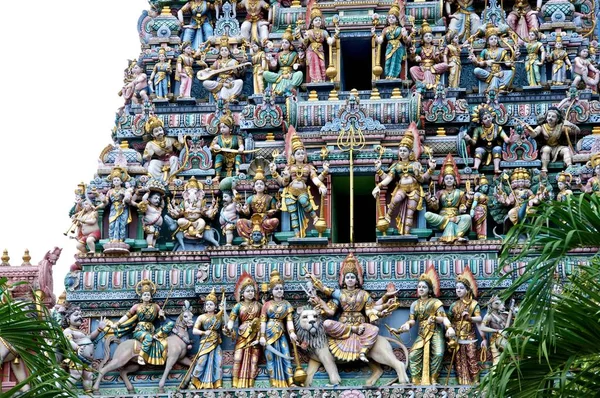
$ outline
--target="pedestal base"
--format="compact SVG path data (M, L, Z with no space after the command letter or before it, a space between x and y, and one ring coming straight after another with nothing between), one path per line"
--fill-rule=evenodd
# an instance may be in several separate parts
M113 242L109 242L104 244L104 248L103 252L106 254L127 254L129 253L130 245L124 242L121 242L115 241Z
M395 235L377 236L376 241L381 244L407 242L413 243L418 242L418 237L419 236L410 234L408 235Z
M309 237L299 238L295 237L293 238L289 238L287 242L291 245L297 245L301 246L310 245L317 245L326 246L328 243L328 238L326 237Z
M192 97L188 98L177 98L176 101L178 105L196 105L196 99Z

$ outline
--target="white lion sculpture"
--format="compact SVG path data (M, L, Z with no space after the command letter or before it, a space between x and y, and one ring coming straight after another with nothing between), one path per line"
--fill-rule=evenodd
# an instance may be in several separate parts
M310 359L308 365L305 386L310 386L314 375L318 369L320 364L323 364L332 385L339 385L341 381L334 356L330 352L321 316L312 308L308 306L297 309L295 320L295 328L300 344L309 354ZM366 382L367 387L374 385L384 372L380 365L388 365L396 371L399 383L405 384L409 383L406 371L406 365L397 359L390 343L386 337L378 336L377 340L367 355L370 360L369 365L373 372ZM405 346L399 343L405 354L405 358L408 358L408 352Z

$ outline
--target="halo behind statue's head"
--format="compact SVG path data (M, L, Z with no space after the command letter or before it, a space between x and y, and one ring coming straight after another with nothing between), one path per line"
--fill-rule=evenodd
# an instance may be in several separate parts
M150 292L152 296L156 293L156 286L151 280L147 279L142 280L136 284L135 289L136 293L138 296L142 296L142 294L146 292Z
M351 273L356 276L359 287L363 286L363 271L362 267L356 258L353 253L350 253L343 262L340 269L339 286L344 286L345 274Z
M440 293L440 281L439 276L433 264L430 264L424 273L419 277L419 281L425 281L429 286L432 289L431 294L436 297L439 297Z
M478 288L477 283L472 273L471 269L467 266L460 275L457 276L456 281L462 283L471 293L473 298L477 297L478 293Z

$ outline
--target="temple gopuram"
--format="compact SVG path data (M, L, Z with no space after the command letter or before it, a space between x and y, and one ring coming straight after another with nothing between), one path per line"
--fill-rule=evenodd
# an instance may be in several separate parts
M503 347L502 329L509 326L513 306L497 300L498 276L518 263L499 268L501 242L513 225L525 221L543 201L562 200L576 192L600 192L600 119L597 2L586 0L386 1L151 0L137 22L141 51L124 64L124 82L114 82L123 100L112 131L113 144L99 149L99 166L76 189L69 231L80 253L65 280L66 300L59 308L66 334L87 368L72 370L80 393L111 397L288 398L465 397L496 362ZM596 253L573 251L557 271L562 277Z

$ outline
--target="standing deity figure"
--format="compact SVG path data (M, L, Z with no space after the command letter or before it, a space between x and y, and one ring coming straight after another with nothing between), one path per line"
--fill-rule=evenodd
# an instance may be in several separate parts
M148 90L148 78L140 61L133 64L131 71L131 78L121 91L122 95L125 100L125 105L127 106L132 103L135 104L140 104L149 101Z
M232 372L232 388L250 388L254 387L255 380L258 374L258 364L260 353L259 343L261 308L261 304L258 301L258 287L256 283L248 273L243 272L235 286L234 293L237 302L232 309L225 331L235 341L234 354L234 362ZM237 333L233 330L236 319L238 323Z
M491 107L483 104L474 109L471 118L473 123L470 129L472 137L468 134L464 134L464 140L475 147L474 165L474 169L478 171L483 159L486 166L493 162L494 167L494 171L497 175L501 172L500 165L502 150L502 144L510 142L509 137L499 125L495 123L495 113Z
M541 86L541 78L540 69L546 58L545 48L539 39L540 33L536 30L530 30L528 34L528 40L525 46L527 53L525 60L525 69L529 86Z
M439 240L445 243L463 242L468 240L467 234L471 228L471 218L469 214L465 214L470 209L473 197L471 192L466 193L458 188L460 184L460 176L455 161L451 154L448 154L443 164L438 183L444 187L436 193L429 190L425 197L428 208L434 211L439 211L439 215L428 210L425 214L426 221L431 225L442 230L443 233Z
M132 332L132 337L141 342L141 349L137 360L138 364L143 365L147 363L153 365L164 365L166 358L166 340L173 327L173 323L169 322L162 327L156 328L153 323L159 318L165 319L165 313L158 304L152 302L152 298L156 291L156 285L148 279L144 279L137 283L135 290L140 298L141 302L132 306L127 313L120 318L117 322L112 325L116 336L120 337L128 333Z
M587 181L586 185L581 188L582 191L586 193L595 195L600 196L600 153L594 153L590 159L590 164L594 171L594 176Z
M203 71L198 72L200 77L201 73L213 75L217 74L217 80L203 80L203 86L213 95L215 100L221 100L228 102L237 103L243 88L243 80L239 78L247 63L241 64L231 56L231 51L229 47L229 37L223 36L220 40L219 56L211 66Z
M399 78L402 68L402 64L406 56L406 46L411 44L411 39L407 29L400 25L400 9L398 5L394 3L391 7L386 18L387 25L382 31L380 36L376 34L375 25L371 29L372 36L376 38L376 43L380 45L386 42L384 72L386 79L395 79Z
M448 65L448 88L459 88L462 69L461 55L462 47L459 40L459 35L455 32L451 30L446 35L446 43L443 54L443 62Z
M472 219L473 224L473 228L477 235L477 239L483 240L487 238L487 227L488 203L489 183L485 175L482 174L479 179L478 185L476 188L472 205L469 213Z
M168 204L168 212L170 216L177 220L178 227L176 232L181 231L186 238L191 239L200 239L204 237L204 232L211 228L206 221L214 218L218 210L217 202L213 201L211 205L206 204L204 188L203 184L193 177L184 185L183 200L176 206L170 203Z
M414 46L409 49L410 59L420 64L410 68L410 73L414 81L423 84L426 89L432 89L436 87L439 82L441 75L449 69L449 65L441 61L443 55L439 48L433 44L433 35L432 30L427 21L424 19L421 29L422 40L421 45L417 50Z
M568 173L562 172L557 176L557 184L559 192L557 193L556 200L562 202L567 200L567 197L572 195L573 193L570 188L569 190L572 179L572 175Z
M323 293L331 300L327 303L321 298L315 295L308 300L319 308L321 312L327 318L323 323L325 332L329 338L329 348L336 359L346 362L354 361L359 359L364 362L369 362L367 355L377 340L379 327L373 324L382 316L386 314L388 309L395 303L394 298L398 291L388 291L377 301L373 300L369 292L363 289L363 268L351 252L342 263L338 282L340 287L334 289L327 287L313 274L309 273L305 276L310 279L316 289ZM341 312L338 319L334 320L339 308Z
M479 356L477 350L477 340L475 330L479 328L482 318L480 307L476 300L478 290L476 281L469 267L467 265L463 272L457 276L455 286L456 295L458 299L450 305L447 315L455 332L455 338L449 342L449 349L453 351L452 356L457 376L459 385L473 385L478 383L480 370L479 363ZM480 332L483 339L481 345L482 350L487 348L487 341L483 337L483 332Z
M300 31L297 32L301 37L306 49L306 60L308 76L313 83L326 81L326 73L325 50L324 46L325 42L331 47L339 35L339 28L336 27L334 36L331 36L327 30L323 28L323 16L321 11L317 6L313 5L312 7L307 7L307 11L309 24L309 29L302 34Z
M529 0L516 0L512 9L506 19L507 25L520 37L527 38L530 31L534 30L538 31L540 27L538 17L542 4L542 0L536 0L536 8L533 10L529 3Z
M74 383L81 379L83 387L85 393L91 393L93 384L94 372L92 368L92 364L94 357L94 340L97 339L106 326L105 318L101 318L96 329L88 335L81 328L83 321L81 310L79 307L71 307L66 312L62 320L63 333L76 353L77 357L82 361L82 365L70 362L68 363L71 380Z
M555 107L551 106L547 110L544 123L538 126L529 133L532 138L539 137L546 143L542 148L541 160L543 173L548 173L548 163L557 161L559 155L562 157L566 167L572 166L573 151L569 134L577 134L581 131L576 125L564 119L562 111Z
M497 296L493 296L489 301L486 315L483 318L480 330L482 332L492 333L489 343L492 355L492 362L494 366L499 362L500 356L507 342L507 341L503 332L504 329L510 327L514 311L514 300L511 301L511 305L509 311L505 311L505 306L501 299Z
M263 94L265 86L264 83L264 72L268 70L269 67L266 54L264 50L258 42L252 42L250 46L250 57L252 65L253 71L253 94ZM263 43L266 47L267 42Z
M165 49L160 49L158 53L158 61L155 65L149 79L150 84L152 89L155 94L157 99L167 99L170 87L170 79L172 71L170 62L166 58L166 53Z
M481 20L475 11L473 4L473 0L445 0L445 8L450 20L448 27L448 33L453 32L458 36L459 42L464 42L475 33L481 24ZM452 12L451 5L455 3L457 8L453 14Z
M508 220L514 225L525 218L528 215L535 213L535 207L539 205L547 196L547 192L542 184L538 189L536 194L530 189L531 185L531 175L527 169L519 167L514 170L510 177L510 194L507 195L502 185L502 179L496 191L495 196L499 203L510 208L507 214Z
M213 36L213 28L211 22L211 18L209 11L214 8L214 4L209 3L209 1L203 0L198 1L193 0L189 1L178 10L177 17L184 30L182 40L182 42L186 42L190 43L193 50L198 50L201 44L207 40L211 36ZM184 13L188 13L191 14L189 25L184 25Z
M130 177L126 171L120 167L114 167L108 177L108 180L112 183L112 187L108 191L104 199L105 201L102 207L110 205L108 238L112 242L123 242L127 237L127 226L132 221L129 207L132 196L131 190L124 187L123 184L129 181Z
M578 87L581 81L585 84L585 89L588 89L595 93L597 91L600 78L600 72L593 64L589 57L590 51L588 47L581 45L578 50L578 55L574 58L573 75L573 79L572 86Z
M316 224L319 218L316 212L318 208L315 203L309 189L308 183L309 179L317 188L322 198L327 194L327 188L323 182L329 171L329 163L323 162L323 172L318 175L315 167L307 162L307 155L303 143L295 132L291 139L291 149L288 163L280 176L277 170L275 163L270 163L270 171L279 184L284 187L282 198L283 201L281 210L290 213L291 225L296 237L302 238L306 236L306 230L308 226L305 213L309 213L313 221L313 225Z
M233 177L224 178L220 183L220 188L222 199L222 204L219 216L219 222L221 226L222 232L225 236L226 240L226 246L231 246L234 238L234 233L238 219L238 211L239 205L234 197L233 184Z
M272 19L272 9L268 1L262 0L241 0L237 5L238 8L244 8L246 12L246 18L241 25L241 35L248 43L252 42L263 43L268 40L269 32L269 24ZM266 10L267 14L267 17L264 16Z
M511 88L515 70L513 60L507 50L499 46L500 42L500 30L490 22L486 25L480 27L479 32L484 30L487 44L477 58L473 52L472 46L470 49L469 59L475 65L474 72L475 77L479 80L479 92L482 93L493 89L500 93L509 91Z
M215 155L214 161L215 175L213 179L213 184L219 182L222 176L229 177L239 175L242 158L242 154L244 150L244 144L241 136L237 135L233 135L234 126L234 121L232 115L224 114L219 120L218 129L219 127L219 134L213 140L210 145L210 149Z
M266 188L266 179L262 167L259 166L254 176L254 194L249 197L244 204L240 205L238 212L242 215L251 216L249 220L242 218L238 220L236 225L238 234L244 239L243 245L261 246L266 244L271 234L278 228L279 220L274 216L279 210L275 198L265 192Z
M80 253L84 254L88 252L95 253L95 244L101 239L101 232L98 223L98 212L91 200L86 198L81 203L82 209L77 213L72 216L73 222L75 226L75 235L72 237L77 240L76 247L79 252Z
M302 71L297 70L303 63L298 54L293 48L292 44L293 38L293 34L290 26L288 26L280 42L280 50L274 57L272 53L268 53L266 57L271 69L278 69L277 72L265 71L263 75L265 81L271 85L273 94L282 95L296 89L302 84L304 76Z
M415 124L411 123L400 143L398 150L398 161L392 164L386 175L381 168L381 160L375 160L376 174L382 179L372 191L372 195L377 199L379 195L381 187L388 186L391 182L396 181L395 187L392 193L385 217L389 224L394 213L398 211L396 223L399 234L404 235L409 235L414 223L415 212L421 210L424 194L421 184L428 180L435 169L435 161L430 158L428 170L423 173L421 165L418 161L421 152L420 139Z
M180 82L178 98L185 99L191 98L191 92L193 81L193 68L194 60L193 49L190 42L183 42L181 45L182 53L177 57L175 80Z
M142 196L142 200L139 203L132 200L132 205L136 206L143 215L142 220L143 229L146 236L146 241L149 248L156 248L156 243L162 229L163 219L162 213L165 206L164 197L165 192L161 182L156 180L151 180L148 191Z
M144 127L147 141L142 158L147 162L148 173L155 179L159 181L167 181L176 175L181 166L179 159L178 153L184 146L185 140L182 134L179 134L177 139L165 136L164 122L156 116L150 116Z
M290 346L285 331L294 345L298 342L294 327L293 316L294 309L290 303L284 299L284 283L278 271L274 269L270 275L269 288L272 295L272 300L267 301L262 307L260 322L260 335L259 342L265 349L266 365L271 387L278 388L286 388L294 385L293 378L294 371L290 357ZM283 357L275 354L267 348L271 347L287 357Z
M218 303L218 299L213 288L211 293L206 296L204 307L205 313L199 316L196 321L193 328L192 333L199 336L199 350L196 357L195 365L192 371L191 383L197 389L215 389L222 388L222 367L221 330L227 317L224 299L222 299L218 312L215 313Z
M548 60L552 63L552 85L557 86L564 85L566 81L567 77L567 70L571 69L572 65L567 52L563 47L562 35L557 35L555 44L554 49L550 52L548 56Z
M418 335L409 353L409 367L413 385L429 385L436 384L441 370L445 347L443 327L447 327L446 336L450 338L456 336L455 331L445 313L442 302L436 298L440 293L440 284L439 277L433 265L429 265L427 271L419 277L417 289L418 300L411 304L409 318L400 328L391 330L397 333L408 332L418 321L419 325Z

